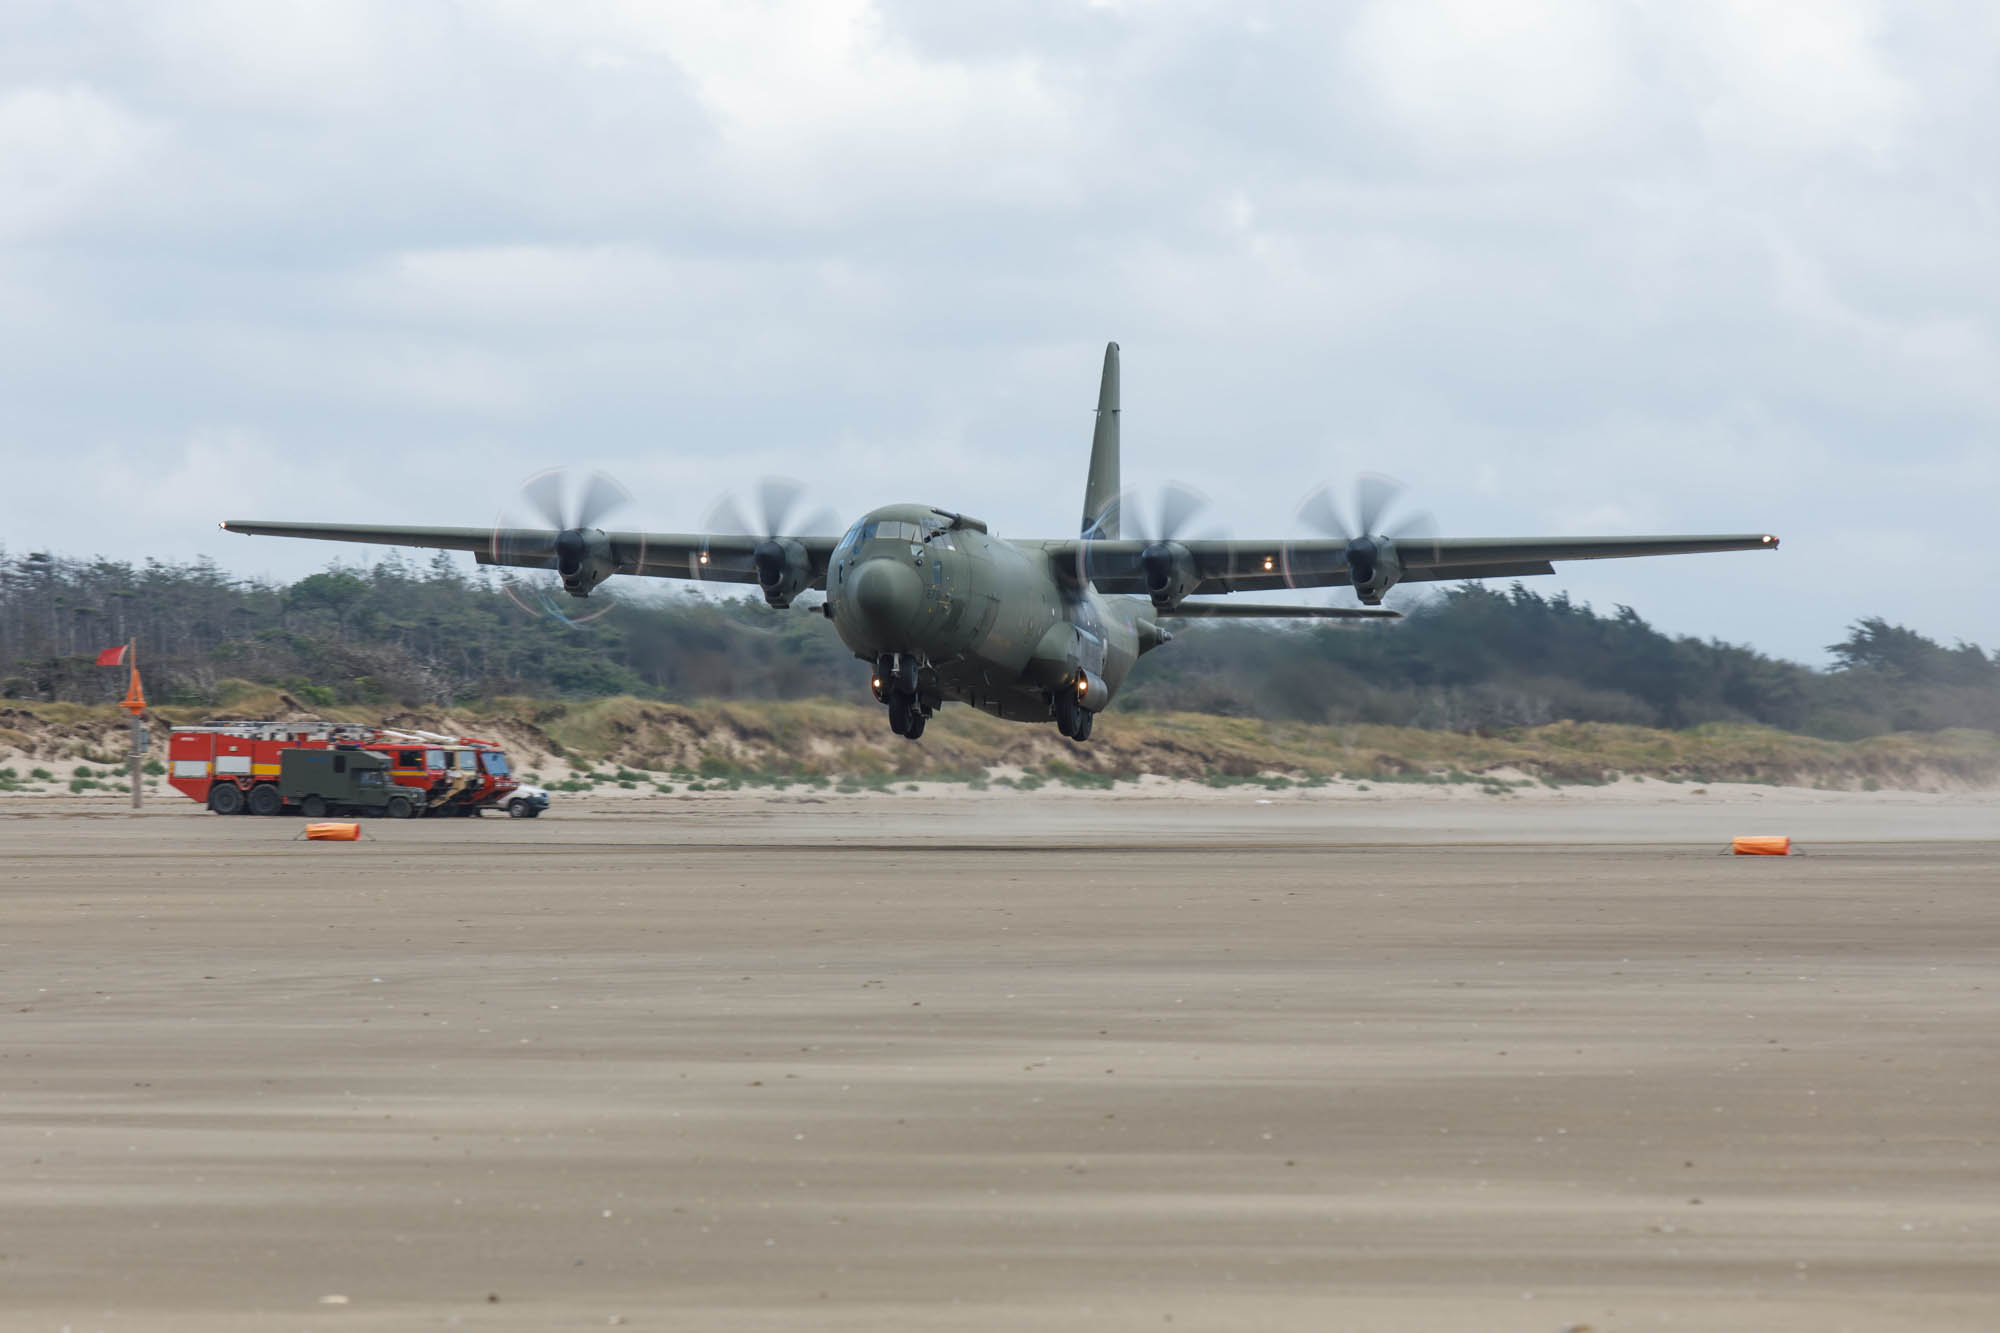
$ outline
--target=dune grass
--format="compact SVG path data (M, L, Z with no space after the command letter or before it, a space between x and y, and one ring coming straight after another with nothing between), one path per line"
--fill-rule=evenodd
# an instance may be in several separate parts
M914 778L1096 786L1149 774L1214 782L1265 781L1476 782L1494 788L1526 781L1592 785L1636 776L1670 782L1758 782L1848 789L1978 787L2000 784L2000 734L1970 730L1900 733L1850 743L1811 738L1753 725L1712 724L1678 732L1608 724L1562 723L1484 735L1375 726L1311 725L1185 713L1110 713L1089 744L1064 742L1051 726L1024 726L955 706L940 714L917 745L891 735L879 707L836 700L661 702L622 696L576 701L504 697L445 711L303 706L277 689L230 681L217 706L154 709L155 725L216 717L312 717L491 736L551 782L619 786L826 779L881 786ZM123 715L110 708L15 702L0 710L0 744L23 755L95 759L122 750Z

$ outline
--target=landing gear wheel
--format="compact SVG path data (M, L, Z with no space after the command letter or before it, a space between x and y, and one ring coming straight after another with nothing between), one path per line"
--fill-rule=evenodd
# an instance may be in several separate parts
M924 731L927 721L926 715L922 712L920 707L913 706L905 729L902 733L906 739L914 741L920 738Z
M911 698L902 692L897 692L891 696L888 706L890 724L892 732L900 736L908 736L913 715L917 717L919 730L921 726L921 714L915 712Z
M1056 694L1053 703L1054 717L1060 733L1064 738L1077 739L1078 716L1084 711L1078 708L1074 695L1067 691L1061 691Z
M244 796L240 788L232 782L218 782L212 787L209 798L210 808L216 813L223 815L233 815L241 813L245 803Z
M1095 714L1088 710L1080 708L1077 711L1077 718L1072 730L1072 739L1077 742L1082 742L1088 740L1092 732Z
M267 783L254 786L248 797L248 807L251 814L262 816L278 815L282 810L283 806L282 799L276 787Z
M307 819L316 820L324 818L328 811L326 802L323 798L315 794L306 796L300 803L301 814Z
M390 818L401 819L411 818L415 812L414 804L407 796L397 795L389 798L384 811Z

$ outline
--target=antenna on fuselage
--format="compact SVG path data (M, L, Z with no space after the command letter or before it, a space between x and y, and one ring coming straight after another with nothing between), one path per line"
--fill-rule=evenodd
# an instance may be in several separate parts
M1106 345L1080 532L1085 536L1109 539L1119 538L1120 454L1120 429L1119 344L1112 342Z

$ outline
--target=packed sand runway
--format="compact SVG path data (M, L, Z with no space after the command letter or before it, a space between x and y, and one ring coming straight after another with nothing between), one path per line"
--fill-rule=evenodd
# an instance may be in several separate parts
M1993 799L1719 792L1708 798L1513 800L1115 797L1049 790L1000 796L734 796L628 805L586 800L538 821L372 821L361 844L292 842L300 822L45 800L0 806L0 1327L30 1329L653 1328L1018 1329L1988 1329L2000 1326L2000 807ZM1811 854L1782 861L1717 856L1731 833L1793 832Z

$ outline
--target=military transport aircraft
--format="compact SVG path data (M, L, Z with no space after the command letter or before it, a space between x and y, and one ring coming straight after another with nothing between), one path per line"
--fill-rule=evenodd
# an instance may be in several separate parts
M843 642L873 668L872 687L895 733L915 741L944 700L958 700L1011 720L1056 723L1063 736L1084 741L1140 655L1169 642L1168 621L1190 618L1393 618L1379 603L1396 583L1552 575L1552 561L1767 549L1778 546L1775 535L1448 539L1383 533L1380 520L1392 493L1381 481L1362 483L1358 519L1350 532L1325 489L1312 493L1299 513L1321 536L1304 539L1223 540L1179 535L1192 506L1187 492L1168 494L1154 535L1121 536L1119 346L1106 350L1079 536L1059 539L1002 539L970 515L916 503L875 508L836 539L779 531L791 497L767 493L762 534L674 534L603 530L595 523L620 495L614 482L595 473L565 512L560 476L547 473L529 484L529 496L550 527L411 527L228 520L220 526L237 533L469 551L480 564L554 570L565 593L582 599L613 574L757 584L770 607L785 608L808 589L826 592L819 611L831 620ZM1191 600L1204 595L1350 585L1365 605L1358 608Z

